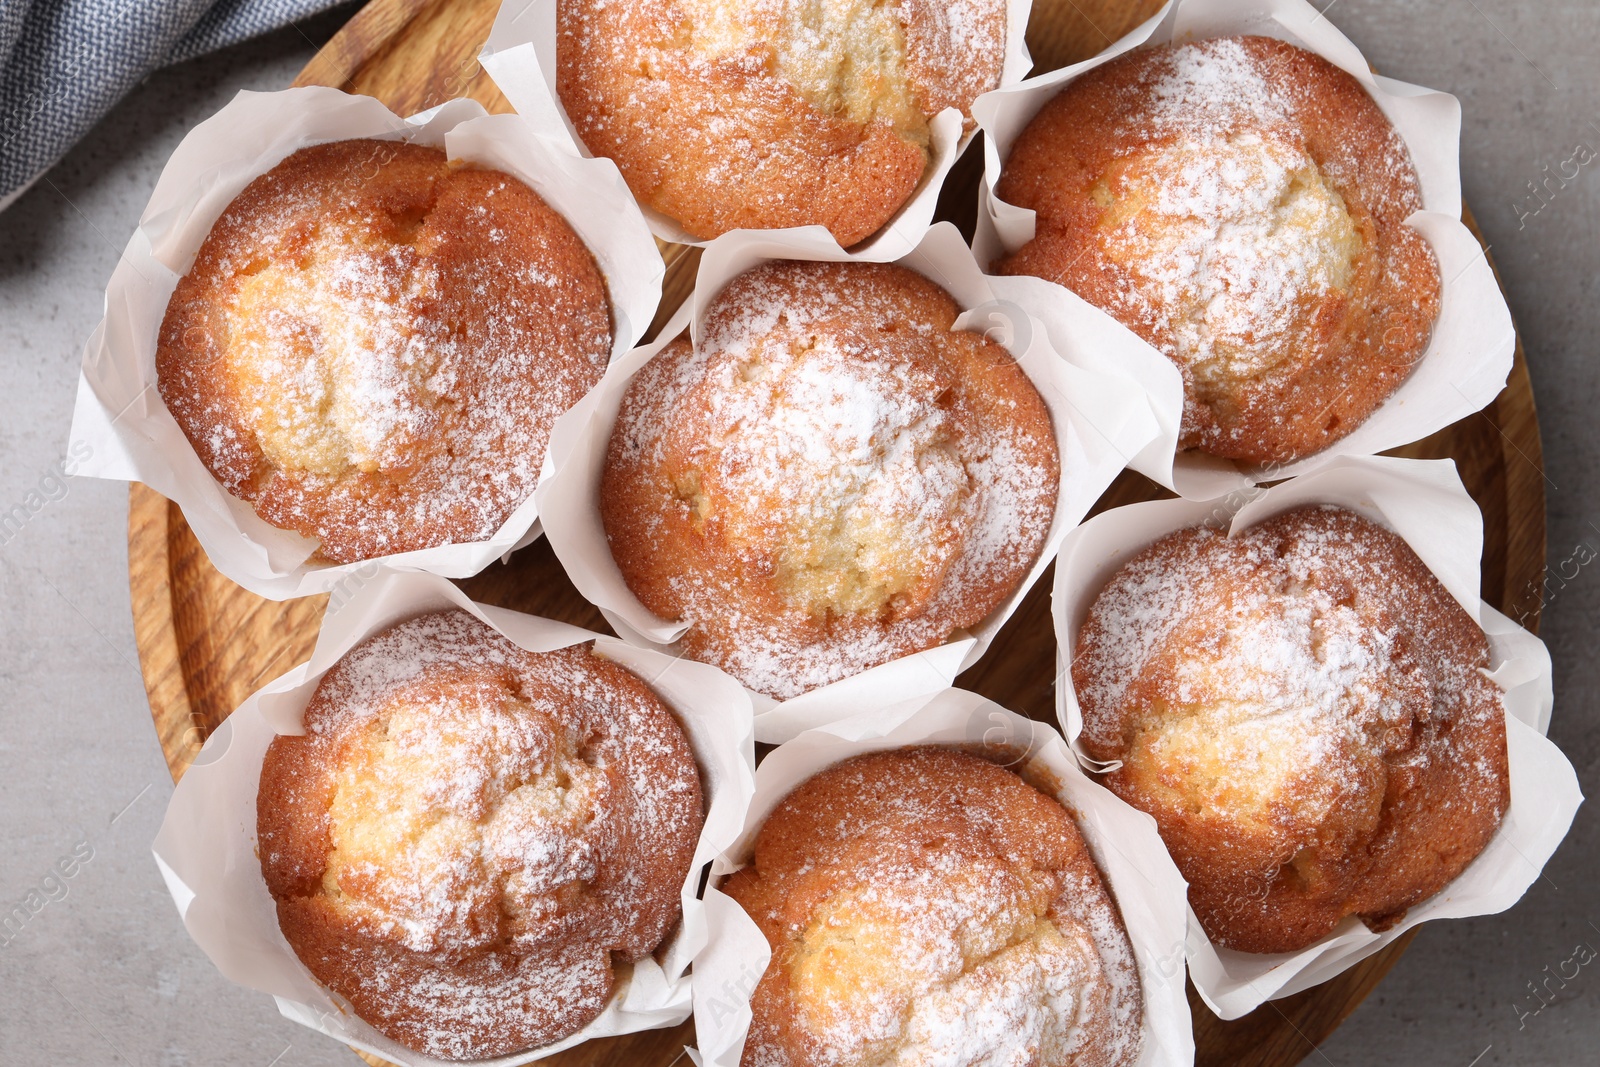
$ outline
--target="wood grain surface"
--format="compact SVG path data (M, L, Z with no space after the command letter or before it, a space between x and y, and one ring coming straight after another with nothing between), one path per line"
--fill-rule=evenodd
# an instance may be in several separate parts
M215 572L175 505L140 484L129 495L129 569L136 638L155 727L175 781L195 757L206 736L253 690L309 657L328 594L278 604L255 597ZM1395 454L1424 458L1453 457L1485 517L1482 595L1491 603L1536 629L1545 551L1544 479L1538 426L1521 341L1508 387L1487 409ZM377 97L399 114L412 114L456 96L472 96L494 112L509 106L475 61L498 7L498 0L371 0L305 67L295 84L322 84ZM1309 1055L1379 982L1418 931L1411 932L1383 951L1321 986L1268 1004L1232 1023L1217 1020L1190 991L1199 1064L1235 1067L1288 1067ZM1049 609L1051 575L1047 572L997 637L988 653L959 683L1032 718L1053 723L1054 644ZM1090 56L1160 9L1160 0L1035 0L1027 37L1039 73ZM573 589L544 540L460 584L476 599L606 632L605 620ZM555 1067L670 1067L693 1040L692 1022L679 1027L593 1041L543 1061ZM939 215L971 232L982 155L974 146L954 168L941 197ZM697 251L663 244L668 270L658 327L692 288ZM1096 511L1168 494L1130 471L1110 489Z

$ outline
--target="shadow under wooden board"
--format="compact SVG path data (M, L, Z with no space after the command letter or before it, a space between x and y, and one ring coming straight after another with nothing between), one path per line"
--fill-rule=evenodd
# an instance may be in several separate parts
M155 726L174 779L180 778L211 731L255 689L310 657L327 595L280 603L266 601L229 582L212 568L176 506L142 485L133 485L130 498L129 539L130 581L137 644ZM1538 426L1521 342L1506 390L1483 411L1396 453L1419 458L1452 457L1485 516L1482 595L1493 605L1536 626L1545 548L1544 478ZM322 84L377 97L399 114L412 114L456 96L473 96L494 112L509 110L505 100L475 62L500 0L371 0L308 64L295 84ZM1267 1004L1233 1023L1217 1020L1190 991L1199 1064L1238 1067L1288 1067L1309 1055L1382 979L1416 931L1322 986ZM1049 612L1048 572L1001 632L988 653L959 683L1021 713L1053 724L1054 642ZM1159 0L1035 0L1027 38L1039 73L1092 55L1160 9ZM604 619L574 589L543 540L460 585L475 599L608 632ZM669 1066L693 1040L692 1022L678 1027L591 1042L543 1061L555 1067ZM941 198L939 215L971 232L982 154L974 148L956 164ZM662 245L669 267L658 326L688 294L699 257L693 249ZM1102 498L1096 511L1169 494L1129 471Z

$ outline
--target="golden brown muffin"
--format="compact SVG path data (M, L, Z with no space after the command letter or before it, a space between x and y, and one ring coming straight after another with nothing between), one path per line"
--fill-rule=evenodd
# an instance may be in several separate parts
M1166 536L1131 559L1100 592L1081 631L1071 673L1085 719L1081 745L1094 760L1122 762L1104 781L1119 796L1152 815L1189 889L1190 904L1214 943L1248 952L1290 952L1313 944L1353 914L1374 930L1385 930L1456 877L1488 845L1510 801L1501 691L1487 678L1488 644L1484 633L1399 537L1349 510L1312 506L1289 512L1231 538L1204 526Z
M978 757L938 747L882 751L848 760L811 777L785 798L759 831L752 864L730 876L721 888L750 914L768 940L773 958L755 990L742 1067L847 1067L892 1064L1002 1064L1032 1067L1127 1067L1139 1058L1144 1010L1137 969L1121 916L1069 811L1010 772Z
M859 0L820 4L791 0L629 0L561 0L558 10L557 90L578 134L592 153L614 159L637 198L704 240L734 229L825 225L845 247L871 236L913 195L931 158L931 119L948 106L967 114L975 97L998 86L1005 52L1007 14L1005 0L903 0L895 5Z
M252 505L267 523L321 540L320 557L340 563L492 536L535 486L553 421L601 379L612 344L607 288L592 255L564 219L522 182L504 173L450 163L439 150L395 142L353 140L303 148L248 185L219 218L172 296L159 335L156 361L161 395L202 461L228 492Z
M1037 211L1036 237L995 267L1000 273L1031 274L1058 282L1107 311L1170 358L1183 375L1185 403L1179 446L1256 464L1283 463L1318 451L1350 433L1399 387L1425 352L1440 306L1440 276L1430 246L1404 221L1423 204L1406 146L1358 81L1313 53L1266 37L1234 37L1132 52L1079 77L1040 111L1014 145L996 190L1002 200Z
M277 736L263 762L257 806L258 853L283 933L306 967L376 1029L413 1050L448 1059L481 1059L548 1044L578 1031L600 1013L630 964L652 953L680 918L680 898L703 820L701 786L692 751L672 712L637 677L581 645L543 654L524 651L462 611L428 614L392 627L351 651L324 676L306 710L304 736Z
M1060 465L1050 414L1030 380L1002 347L975 332L951 329L960 309L945 291L911 270L891 265L776 262L736 277L711 303L698 349L679 337L639 371L628 386L612 434L600 488L601 511L612 553L630 590L658 617L688 622L682 645L690 656L715 664L758 692L784 699L944 641L955 631L981 622L1018 587L1042 550L1055 510Z

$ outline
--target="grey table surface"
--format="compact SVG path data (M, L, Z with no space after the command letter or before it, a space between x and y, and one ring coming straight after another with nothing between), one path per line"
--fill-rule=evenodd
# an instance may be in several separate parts
M126 486L50 475L65 452L80 351L101 313L103 287L167 157L186 131L241 89L283 88L347 10L153 75L0 219L0 360L12 391L0 414L0 512L36 493L44 503L19 532L0 535L0 913L38 892L49 902L13 934L0 931L0 1063L270 1066L358 1063L342 1046L280 1018L269 997L230 984L188 940L148 850L172 788L147 712L132 632L126 565ZM1583 146L1600 150L1600 3L1527 0L1335 0L1327 13L1385 74L1454 92L1464 107L1463 184L1503 274L1529 359L1544 433L1551 563L1600 554L1600 435L1596 426L1600 165L1591 164L1535 201L1530 190ZM1600 966L1573 964L1600 949L1600 817L1588 808L1528 896L1505 914L1426 927L1381 988L1306 1062L1331 1065L1402 1063L1435 1067L1600 1063ZM1583 567L1569 580L1553 579L1543 627L1555 660L1557 704L1551 732L1591 790L1600 776L1600 661L1593 644L1600 607L1600 567ZM47 877L61 857L82 856L70 880Z

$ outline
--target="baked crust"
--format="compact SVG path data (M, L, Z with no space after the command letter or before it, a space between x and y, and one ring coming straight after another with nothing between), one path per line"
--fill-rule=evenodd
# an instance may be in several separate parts
M1302 507L1231 538L1206 526L1172 533L1132 558L1101 590L1081 630L1071 672L1085 720L1080 743L1093 760L1122 762L1103 782L1126 801L1151 814L1189 889L1190 903L1213 942L1233 949L1269 953L1296 951L1326 936L1352 915L1381 931L1457 877L1491 840L1510 802L1503 706L1500 691L1488 678L1488 641L1480 628L1398 536L1348 510Z
M265 522L320 540L320 558L339 563L491 536L534 489L553 420L598 383L610 356L611 331L608 293L594 258L565 220L523 183L505 173L450 164L438 150L396 142L353 140L303 148L248 185L219 218L170 300L159 334L156 362L161 396L207 468L229 493L251 504Z
M1057 802L986 759L948 749L925 747L873 753L834 766L801 783L770 815L756 838L753 863L729 877L721 888L756 920L772 949L772 960L755 990L743 1067L829 1067L889 1063L1026 1063L1036 1067L1120 1067L1137 1062L1141 1046L1143 1006L1138 974L1121 916L1071 815Z
M652 953L681 917L680 897L703 821L701 784L689 742L669 709L634 675L581 645L546 653L527 653L462 611L423 615L392 627L352 650L324 676L306 709L304 736L278 736L263 761L257 805L258 854L284 935L306 967L376 1029L414 1050L449 1059L481 1059L551 1043L577 1031L601 1012L627 965Z
M890 264L777 262L739 275L711 303L699 349L679 337L636 374L621 403L600 483L600 507L612 554L630 590L657 616L690 624L682 639L687 655L719 665L751 688L782 699L942 642L988 616L1018 587L1042 550L1055 510L1060 461L1050 415L1035 387L1003 347L972 331L951 329L960 309L946 292L917 273Z
M906 0L894 6L861 0L818 6L780 0L734 3L729 0L562 0L558 7L557 90L579 136L592 153L614 159L637 198L704 240L734 229L825 225L844 247L877 232L914 192L930 160L930 119L946 106L968 113L975 97L998 85L1005 52L1006 6L1003 0Z
M1357 80L1313 53L1266 37L1236 37L1135 51L1082 75L1045 106L1017 139L996 189L1001 200L1037 211L1037 236L994 269L1055 280L1107 311L1174 361L1183 375L1186 400L1179 446L1256 464L1284 463L1324 449L1356 428L1399 387L1425 353L1440 306L1441 276L1429 245L1405 220L1423 204L1406 145Z

